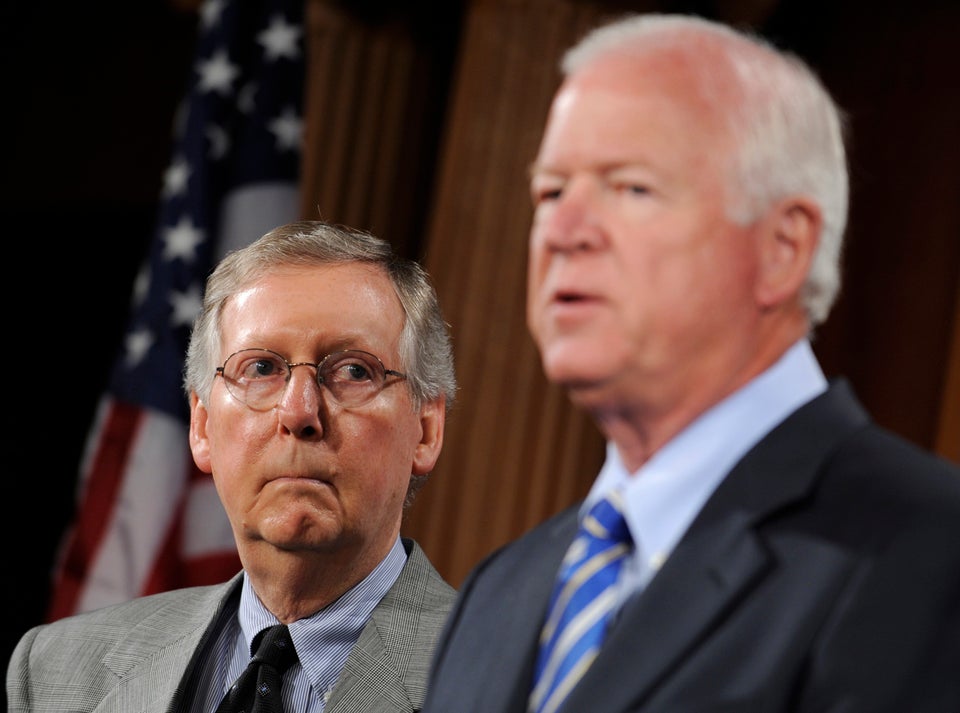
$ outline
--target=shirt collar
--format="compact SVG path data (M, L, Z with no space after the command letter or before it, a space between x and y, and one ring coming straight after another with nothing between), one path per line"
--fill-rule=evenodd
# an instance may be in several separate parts
M705 412L665 445L633 474L626 470L613 443L607 443L605 462L586 500L581 514L612 489L621 489L624 496L627 520L644 568L656 569L663 562L706 501L729 471L752 447L796 409L826 390L827 383L808 340L802 338L774 364L738 390Z
M373 610L396 581L406 562L406 551L398 536L387 555L370 574L334 601L309 617L292 622L289 628L301 665L316 691L328 690L337 680L349 653L367 622ZM262 603L256 594L248 577L244 574L238 616L243 636L248 648L259 631L280 622Z

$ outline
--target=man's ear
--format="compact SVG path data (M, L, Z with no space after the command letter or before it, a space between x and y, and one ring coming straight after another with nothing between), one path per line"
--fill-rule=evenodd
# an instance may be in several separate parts
M822 228L822 214L818 206L808 199L795 197L783 200L772 209L765 221L760 250L760 262L756 293L758 304L763 308L771 308L798 297L810 271Z
M198 468L205 473L212 473L212 468L209 449L209 441L207 435L207 426L208 412L196 393L191 391L190 400L190 412L189 443L193 458Z
M411 472L415 475L425 475L430 473L439 457L442 448L445 420L445 398L441 396L431 401L423 404L420 409L421 438L415 449Z

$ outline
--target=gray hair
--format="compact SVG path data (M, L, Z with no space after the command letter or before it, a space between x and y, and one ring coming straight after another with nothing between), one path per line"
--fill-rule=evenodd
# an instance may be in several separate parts
M628 15L590 32L562 57L561 68L566 77L603 55L614 53L640 54L652 49L667 49L683 54L696 77L702 97L713 108L734 141L733 170L735 194L728 197L728 216L739 224L746 224L757 218L771 203L790 194L802 194L815 202L822 211L823 225L819 244L801 296L812 328L825 321L841 287L840 264L848 210L849 182L844 143L844 116L814 72L797 56L778 49L759 36L695 16L654 14ZM729 90L726 94L716 91L719 85Z
M196 392L202 402L209 398L219 357L223 311L229 299L272 271L287 266L305 266L357 262L379 267L390 278L405 313L399 344L400 370L407 374L406 383L416 408L443 395L447 407L452 406L457 388L451 341L447 325L442 316L437 296L427 273L417 262L398 256L387 242L365 232L320 221L300 221L277 227L246 247L231 252L217 265L207 280L202 309L194 324L187 353L183 385L187 393Z

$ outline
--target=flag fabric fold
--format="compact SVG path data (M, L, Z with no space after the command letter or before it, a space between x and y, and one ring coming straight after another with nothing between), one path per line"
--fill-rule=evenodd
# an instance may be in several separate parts
M303 0L206 0L200 10L194 65L187 92L177 114L171 159L164 174L156 228L145 263L135 283L128 326L105 393L101 396L80 467L75 516L63 538L53 573L47 621L170 588L224 581L241 568L232 533L210 477L195 468L188 446L188 404L181 385L183 361L193 320L200 309L204 281L215 263L228 251L244 246L275 226L298 218L304 79Z

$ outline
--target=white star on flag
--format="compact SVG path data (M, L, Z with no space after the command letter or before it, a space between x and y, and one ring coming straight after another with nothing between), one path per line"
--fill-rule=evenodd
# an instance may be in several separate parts
M204 240L204 232L196 227L188 216L182 216L176 226L164 230L164 247L163 258L171 260L177 258L181 258L187 261L191 261L195 258L198 247Z
M282 16L272 17L270 27L258 35L258 41L264 48L266 58L271 61L284 57L293 60L299 58L299 50L298 43L302 30L297 26L287 23Z
M295 150L301 145L303 130L303 123L300 117L293 108L287 106L282 115L269 122L269 128L276 138L278 150Z
M201 92L214 91L226 96L231 92L234 80L239 76L240 72L237 66L231 63L225 51L221 51L215 53L213 57L208 60L201 61L197 66L197 71L200 76L198 88Z
M163 180L162 197L169 198L178 195L183 194L186 190L190 173L189 165L183 157L177 157L170 165L164 173Z
M180 326L192 327L193 322L200 312L202 305L202 295L197 286L193 285L186 291L172 291L170 297L170 301L173 308L170 321L171 326L175 327Z

